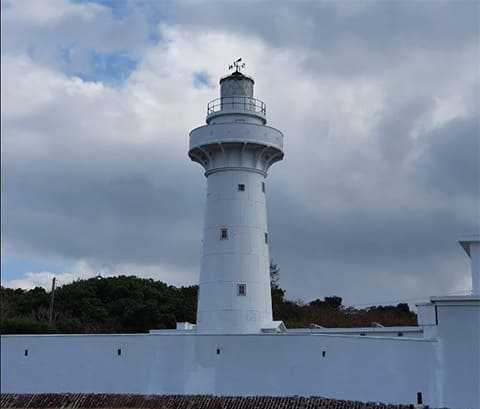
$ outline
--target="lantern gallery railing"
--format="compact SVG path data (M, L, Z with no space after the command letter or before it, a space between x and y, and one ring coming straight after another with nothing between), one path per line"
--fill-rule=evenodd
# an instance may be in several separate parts
M207 106L207 116L217 112L224 110L236 110L243 111L252 112L257 114L266 115L266 106L264 102L260 100L254 98L243 96L234 96L230 97L218 98L209 102Z

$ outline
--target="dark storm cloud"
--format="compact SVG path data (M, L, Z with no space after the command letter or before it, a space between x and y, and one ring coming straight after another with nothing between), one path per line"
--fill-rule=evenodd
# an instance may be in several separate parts
M417 136L419 142L412 139L409 129L431 104L421 102L398 109L406 115L400 115L387 126L388 118L380 122L379 129L393 129L388 136L408 139L408 143L391 142L382 135L376 139L381 157L360 156L356 161L349 161L346 168L330 161L330 172L314 163L315 156L305 152L303 163L309 163L308 173L315 172L315 177L308 178L298 163L289 171L296 172L296 183L302 186L303 195L285 188L285 180L278 176L270 180L269 214L271 255L280 266L280 285L287 289L290 297L308 300L333 294L341 295L349 303L387 302L444 293L448 287L463 291L469 290L468 279L461 278L469 269L468 260L455 239L461 234L478 232L480 219L479 198L480 181L479 156L479 133L477 117L458 118ZM364 171L366 176L357 184L349 182L348 173ZM409 155L414 157L404 162L399 159ZM406 122L395 129L395 123L402 120ZM336 204L328 202L336 197Z
M48 168L23 170L23 175L11 170L4 175L2 186L4 193L2 203L2 228L6 247L19 248L36 253L52 255L71 259L86 258L105 263L161 263L165 265L175 265L182 268L193 268L198 263L201 234L202 207L198 203L203 197L202 183L189 185L182 177L182 171L177 171L176 184L169 184L164 180L153 181L145 176L132 172L127 176L117 176L105 182L83 178L81 174L57 172L53 162ZM171 172L176 170L170 166Z
M299 256L320 256L339 260L353 264L358 263L362 265L369 264L373 265L389 263L401 254L416 258L433 256L440 250L437 246L434 250L428 242L430 237L441 235L445 237L449 243L458 226L469 229L470 225L462 225L460 215L451 214L445 210L417 209L413 203L411 208L383 206L379 203L376 208L355 207L344 211L314 212L299 208L297 203L287 203L280 201L270 212L277 217L279 213L296 214L274 227L281 236L277 241L282 244L285 249L295 247ZM410 236L415 236L415 241L408 240ZM445 251L447 247L440 249Z
M271 256L280 267L280 285L287 289L288 297L309 300L334 294L342 296L347 303L362 304L426 299L430 294L442 294L450 287L465 294L470 286L466 273L469 269L469 261L455 239L461 234L478 232L480 219L479 197L480 183L480 135L477 115L455 118L429 130L417 125L432 113L434 106L432 99L421 96L404 101L387 98L388 103L370 139L364 142L370 147L366 152L361 143L347 156L334 152L331 159L327 157L327 165L316 162L315 150L304 149L299 159L297 149L280 165L269 179L269 216ZM318 135L312 134L305 145L313 147L318 146ZM351 179L353 174L361 174L361 178Z
M391 300L402 299L401 294L424 298L442 289L437 283L455 283L457 271L452 270L452 265L459 269L468 268L468 264L460 248L454 241L460 232L472 230L472 219L466 221L460 209L433 209L414 202L414 196L410 205L385 203L380 199L367 205L358 204L342 210L319 208L318 211L306 209L294 198L273 190L269 206L270 245L271 255L281 268L280 274L282 287L287 289L290 297L308 300L333 294L344 296L347 302L372 302L385 300L384 294L398 293ZM405 280L414 277L420 285L409 289ZM422 283L430 283L427 288ZM335 193L330 190L326 195ZM445 260L454 260L453 264ZM378 285L383 281L386 285ZM339 191L345 187L339 186Z
M417 163L417 171L425 185L426 189L439 192L446 196L453 195L465 195L474 203L478 203L480 196L480 129L479 118L475 116L454 119L438 129L433 130L428 136L424 144L422 153ZM480 209L477 208L477 216L480 216Z
M350 72L376 69L376 63L381 60L390 64L394 60L401 58L408 58L408 54L415 49L436 49L447 51L460 45L475 44L479 34L478 16L479 4L475 1L442 1L388 2L380 0L359 2L351 1L301 1L294 4L290 1L262 1L230 2L219 8L216 2L200 2L186 1L178 3L176 17L184 24L207 28L214 26L229 32L236 31L253 38L257 36L279 48L292 47L325 53L328 57L321 60L325 65L314 67L322 72L344 64L344 68ZM331 56L336 56L336 60L328 60ZM374 57L376 61L367 61ZM347 51L352 53L343 55Z
M385 160L393 166L400 166L401 164L416 147L415 136L411 134L414 128L424 117L432 111L434 104L434 99L420 96L406 101L396 101L394 96L391 98L387 98L385 104L385 110L382 114L377 129L377 136L380 151Z

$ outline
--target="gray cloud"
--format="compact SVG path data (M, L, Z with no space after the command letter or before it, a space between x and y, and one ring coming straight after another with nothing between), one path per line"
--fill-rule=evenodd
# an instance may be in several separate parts
M407 158L416 147L416 143L414 135L412 134L415 127L425 116L431 112L434 104L434 100L422 96L406 101L396 101L395 98L387 98L385 103L386 108L381 117L378 126L378 142L380 151L385 160L393 166L401 166L402 162Z
M198 264L201 223L203 211L197 203L203 198L203 191L201 182L191 185L186 182L184 172L170 165L170 170L178 175L173 185L167 179L152 181L149 177L131 172L128 176L118 176L104 182L84 178L81 174L57 172L54 162L21 175L10 169L1 181L4 197L2 209L3 233L7 239L8 246L28 249L40 253L75 259L86 258L105 263L158 263L192 269Z
M478 117L459 117L434 130L428 135L423 147L422 153L417 163L419 175L424 183L426 189L440 193L445 196L454 195L465 195L474 203L478 203L480 198L480 126Z
M454 282L458 273L466 273L468 265L460 247L456 245L455 238L461 231L470 231L473 225L465 221L460 213L449 210L423 208L412 201L410 208L380 202L367 206L353 206L347 210L326 209L320 206L318 212L308 211L291 197L272 195L270 209L271 255L281 267L281 284L287 288L290 296L307 300L337 293L352 302L407 298L405 294L421 297L440 290L434 281L433 276L443 285ZM419 283L417 288L409 288L410 277L416 277ZM376 287L376 282L391 282L390 288ZM451 270L452 262L459 271ZM305 286L305 280L313 284Z
M238 32L248 37L258 37L280 49L286 47L310 51L304 65L312 65L318 74L331 73L333 69L337 75L343 71L353 74L371 72L399 60L409 59L416 50L447 52L460 46L475 45L479 36L478 13L478 3L474 1L445 1L387 2L379 0L356 2L297 2L293 7L291 1L231 2L220 8L216 2L202 1L198 2L186 1L177 3L176 16L181 23L203 28L214 27L231 32Z

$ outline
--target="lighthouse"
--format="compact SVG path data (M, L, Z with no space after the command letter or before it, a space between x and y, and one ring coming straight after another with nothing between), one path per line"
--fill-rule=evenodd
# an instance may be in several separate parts
M220 80L220 97L207 103L206 125L190 131L189 157L204 168L207 181L207 193L203 237L203 248L200 272L196 330L200 333L240 334L245 333L276 332L284 330L282 322L273 322L271 297L269 263L269 240L267 224L266 199L268 190L266 182L267 172L271 165L283 159L283 133L267 125L266 106L261 100L254 98L254 80L240 72L244 65L239 58L231 67L234 72Z

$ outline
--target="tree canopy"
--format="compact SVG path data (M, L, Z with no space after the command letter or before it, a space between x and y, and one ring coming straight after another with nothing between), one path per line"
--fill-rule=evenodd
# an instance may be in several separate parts
M0 287L1 302L0 307L1 318L0 327L2 333L125 333L146 332L150 329L160 329L175 328L176 322L188 321L194 323L196 319L196 313L198 286L176 287L151 279L145 279L134 276L98 277L81 280L56 288L53 321L52 325L48 323L50 295L45 289L38 287L31 290L13 289ZM395 306L377 306L364 309L347 308L342 305L342 297L330 296L308 302L285 300L285 291L278 286L278 267L272 264L272 296L274 319L284 321L288 327L307 327L313 324L329 327L345 327L370 326L375 321L385 326L408 325L416 325L416 314L410 311L407 304L399 304Z

